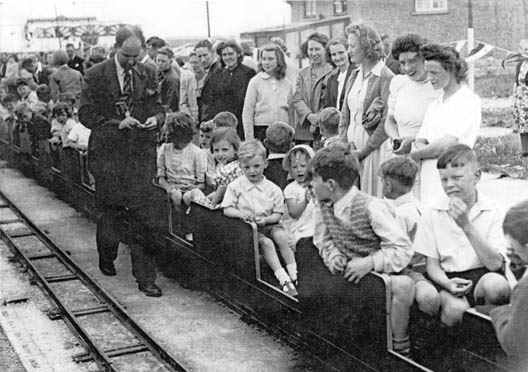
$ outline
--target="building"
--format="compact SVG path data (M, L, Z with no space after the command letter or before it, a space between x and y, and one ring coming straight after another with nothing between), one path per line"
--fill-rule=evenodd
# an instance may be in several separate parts
M297 54L301 43L313 31L324 32L332 38L343 36L345 26L349 23L364 22L374 25L381 34L388 34L391 38L408 33L417 33L432 41L444 43L467 39L468 17L468 3L473 2L474 35L476 40L509 50L516 50L519 41L528 35L528 0L335 0L285 0L291 5L291 17L292 23L282 26L267 28L241 34L241 39L252 39L257 47L267 43L271 37L278 36L285 40L289 49Z

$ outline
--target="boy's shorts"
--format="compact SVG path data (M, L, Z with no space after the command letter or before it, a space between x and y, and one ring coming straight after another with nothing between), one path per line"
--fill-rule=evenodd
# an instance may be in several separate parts
M276 231L280 231L280 230L284 231L283 226L278 223L269 225L262 226L258 226L259 239L261 235L270 239L272 239L272 234Z
M486 274L493 272L484 267L483 267L460 272L446 272L447 278L451 279L456 277L472 281L472 285L468 293L464 294L467 300L471 307L484 304L484 299L478 299L478 301L475 300L474 292L477 285L480 279ZM438 291L446 289L433 282L433 284L437 289ZM505 276L503 270L495 272L503 276Z
M402 270L401 275L406 275L410 277L413 281L415 284L421 281L430 282L424 275L424 274L411 268L407 267L406 268Z

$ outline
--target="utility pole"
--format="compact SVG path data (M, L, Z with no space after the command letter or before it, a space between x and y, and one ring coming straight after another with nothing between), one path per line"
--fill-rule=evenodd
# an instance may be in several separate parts
M206 7L207 25L207 30L208 38L210 38L211 37L210 24L209 4L209 1L206 1Z
M468 53L474 49L475 40L474 39L473 16L473 0L468 0L468 29L467 33L468 37L467 36ZM468 85L470 89L474 90L474 62L468 62Z

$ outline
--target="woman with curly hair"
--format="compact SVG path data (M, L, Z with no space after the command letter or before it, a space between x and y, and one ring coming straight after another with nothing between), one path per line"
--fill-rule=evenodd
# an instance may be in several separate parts
M317 115L321 107L322 84L327 75L333 68L328 62L326 56L326 48L329 41L328 36L322 33L315 32L308 36L307 40L302 46L310 60L310 64L299 71L296 83L293 104L298 117L298 121L295 130L295 136L294 138L297 143L311 143L314 139L313 133L318 124Z
M475 144L481 122L481 100L464 82L466 78L467 66L465 62L454 48L437 44L429 44L422 47L420 51L425 60L425 69L433 88L441 91L441 95L429 105L425 113L422 126L416 136L415 147L410 156L417 162L421 162L420 181L420 200L427 205L436 201L441 195L445 195L441 183L439 173L436 167L437 159L444 149L455 143L461 143L473 148Z
M244 131L244 136L246 140L255 139L264 140L267 127L272 123L277 121L281 121L292 124L292 117L293 113L290 107L292 100L293 92L293 88L289 80L285 78L286 72L286 63L282 49L277 45L273 44L269 44L261 47L259 62L259 73L250 80L245 97L242 115L242 119Z
M343 106L345 91L345 86L352 72L355 68L355 65L350 62L350 57L348 53L348 44L347 40L341 39L332 39L327 46L327 58L334 68L327 76L323 85L323 92L322 97L323 103L323 107L334 107L340 110Z
M389 109L385 125L385 131L393 143L394 154L401 155L410 153L411 146L422 124L426 109L432 101L439 97L441 91L433 88L427 77L424 58L420 53L420 48L424 45L424 40L416 34L409 34L397 38L394 42L392 48L392 56L399 63L402 74L395 76L390 85L390 94L388 103Z
M357 25L349 25L346 30L351 61L359 67L352 73L347 83L346 94L341 112L341 118L339 126L339 134L342 139L354 145L356 149L356 154L361 165L360 174L360 190L375 196L382 197L382 184L378 176L378 170L380 165L391 156L391 151L384 128L384 124L388 110L389 85L394 75L383 63L383 45L381 39L376 30L369 26L362 24Z

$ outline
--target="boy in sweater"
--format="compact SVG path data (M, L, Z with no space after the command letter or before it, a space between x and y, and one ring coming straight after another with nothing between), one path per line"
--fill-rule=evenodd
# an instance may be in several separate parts
M318 249L325 264L331 273L343 275L344 279L357 284L369 271L373 271L391 274L392 309L391 316L394 350L405 354L410 352L410 343L407 332L410 308L414 299L414 283L408 276L395 274L400 272L408 265L413 254L410 241L390 204L358 190L354 185L359 173L359 163L346 145L336 143L318 151L312 161L311 168L313 174L312 187L317 200L314 216L314 244Z

